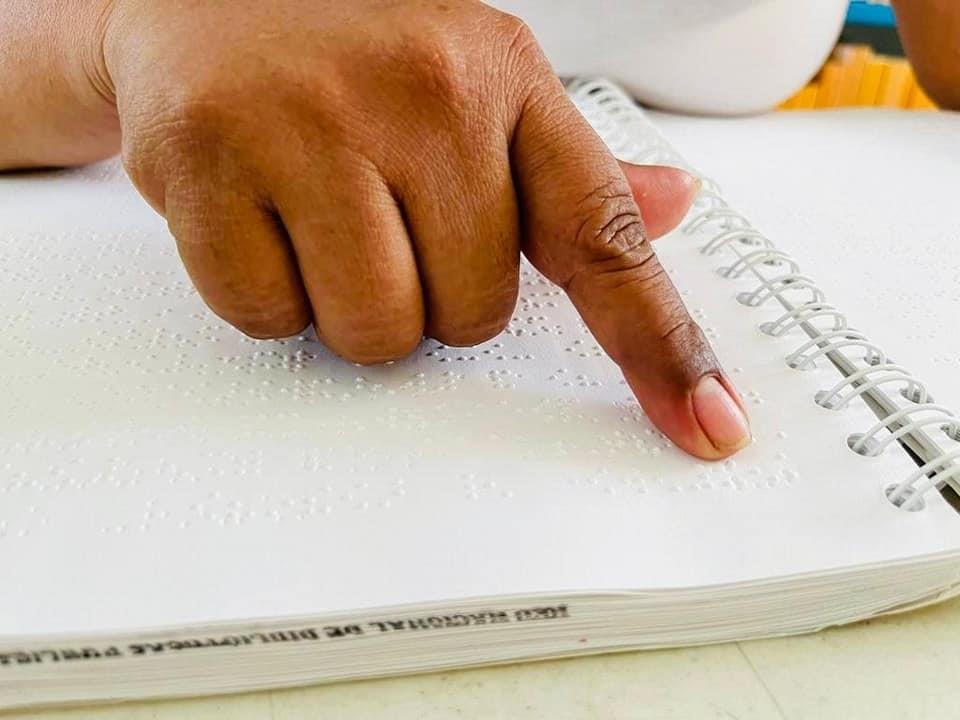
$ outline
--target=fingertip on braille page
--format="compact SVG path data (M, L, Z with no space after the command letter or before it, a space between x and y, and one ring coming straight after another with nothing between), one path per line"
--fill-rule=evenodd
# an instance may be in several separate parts
M714 375L707 375L699 381L693 392L692 399L694 412L701 429L717 451L728 454L738 451L750 444L752 440L749 422L741 404L734 395L734 390L729 388Z

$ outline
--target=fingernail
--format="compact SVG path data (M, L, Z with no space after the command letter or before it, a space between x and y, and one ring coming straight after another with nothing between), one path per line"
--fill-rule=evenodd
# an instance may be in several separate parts
M749 423L743 411L737 401L720 381L714 375L708 375L700 380L693 393L693 406L696 417L704 433L717 450L724 452L732 452L743 448L751 442L751 435Z

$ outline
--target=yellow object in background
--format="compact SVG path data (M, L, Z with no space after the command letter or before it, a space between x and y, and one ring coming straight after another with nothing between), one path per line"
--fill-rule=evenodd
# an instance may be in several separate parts
M935 110L936 106L927 96L917 82L909 62L902 58L878 56L867 45L839 45L816 77L806 86L780 105L779 110L802 110L839 107L868 106L921 110Z

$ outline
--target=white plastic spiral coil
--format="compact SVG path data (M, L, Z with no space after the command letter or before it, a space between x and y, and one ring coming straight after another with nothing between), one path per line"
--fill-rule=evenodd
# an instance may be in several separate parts
M838 350L847 347L860 347L864 349L863 361L869 365L879 365L887 362L888 358L880 348L868 340L863 334L851 329L841 329L822 332L809 340L786 358L787 365L793 369L804 370L814 367L817 359L824 356L832 350Z
M861 368L851 375L846 376L831 389L818 392L815 397L816 402L824 408L836 410L846 407L853 399L862 395L868 391L892 383L905 388L919 388L921 392L918 396L917 402L926 403L929 397L922 385L919 384L905 368L894 364L883 364ZM851 388L847 394L842 394L845 388Z
M738 294L737 299L740 303L749 307L760 307L768 301L781 295L783 290L809 290L811 294L810 302L825 302L825 295L811 278L795 273L790 273L785 275L763 280L757 288L751 291Z
M727 267L722 267L717 270L718 274L729 279L736 279L744 275L747 271L752 271L761 264L770 267L778 267L789 266L791 273L800 273L800 266L790 255L773 247L769 244L766 248L753 251L739 257L735 263Z
M760 330L765 333L774 337L779 337L804 323L810 323L827 318L833 319L830 330L835 331L847 329L847 321L845 316L833 306L826 303L814 301L797 306L786 312L776 320L760 324Z
M717 182L703 177L701 190L681 230L688 236L711 228L711 238L699 249L706 257L729 253L737 259L730 265L718 268L718 273L729 280L750 275L757 277L758 287L735 296L742 305L756 308L776 298L786 309L782 316L759 327L765 334L780 337L802 327L807 340L784 359L789 367L800 370L812 368L819 359L844 350L861 349L860 355L841 354L857 367L834 386L816 394L815 400L822 408L841 410L854 400L891 384L899 387L899 395L909 403L880 419L873 427L847 438L850 449L864 456L878 455L907 436L933 428L944 439L960 444L960 421L951 410L935 403L926 388L904 368L891 362L886 353L861 333L848 327L846 315L827 303L825 293L802 270L794 258L779 249L743 215L728 205ZM702 178L667 142L628 95L606 80L576 80L568 85L568 93L591 124L618 157L636 163L676 166ZM951 480L960 480L960 447L944 450L886 493L891 503L905 510L918 510L924 506L924 495ZM774 268L781 272L769 278L762 270ZM882 396L895 405L889 392Z
M926 403L910 407L906 407L878 422L864 433L849 436L848 441L853 451L869 456L875 456L880 454L891 444L909 433L928 426L939 426L947 432L960 426L955 416L951 410L943 406L930 403ZM891 430L891 424L908 418L910 422L902 423L898 429ZM882 434L884 430L890 431L886 435ZM926 417L913 417L926 414Z

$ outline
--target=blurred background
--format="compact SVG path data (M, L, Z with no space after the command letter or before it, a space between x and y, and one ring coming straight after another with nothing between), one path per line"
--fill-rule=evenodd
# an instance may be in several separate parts
M859 106L871 106L917 110L935 110L936 106L918 84L912 68L906 59L896 26L896 18L888 0L852 0L839 41L831 56L812 80L803 88L781 104L780 109L788 110Z
M601 76L613 79L644 105L685 114L733 116L766 112L777 107L788 110L859 106L933 110L933 104L917 83L914 70L923 78L929 94L960 107L960 99L953 77L960 62L956 37L960 32L960 0L892 0L842 0L588 0L487 0L492 4L522 17L530 24L560 76ZM894 6L901 11L899 31ZM905 45L915 67L905 59Z

